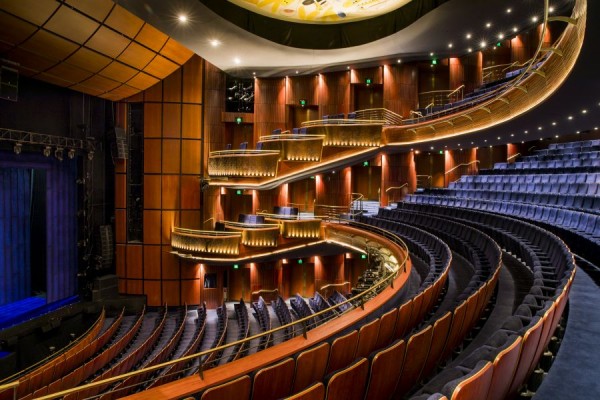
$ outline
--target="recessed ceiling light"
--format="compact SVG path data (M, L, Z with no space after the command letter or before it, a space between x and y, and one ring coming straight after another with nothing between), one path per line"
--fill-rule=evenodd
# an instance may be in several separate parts
M555 135L555 138L559 138L559 135Z
M430 56L434 56L434 52L430 52Z
M598 130L598 127L594 127L594 130Z
M499 136L496 138L499 140L501 140L501 137Z
M256 75L256 72L251 73L254 75Z
M552 13L554 12L554 7L549 7L549 12Z
M512 29L514 33L515 31L515 34L518 30L518 29L515 25Z
M538 130L542 130L543 128L544 127L540 126L539 125Z
M480 43L480 47L482 48L486 47L487 43L485 41L481 41Z
M509 8L506 10L507 11L505 12L510 14L512 11L512 10L513 9Z
M484 142L487 143L487 139L485 139Z
M521 144L524 144L524 141L521 141Z
M538 21L538 17L537 16L533 16L531 19L533 23L534 21L534 23Z
M583 113L581 114L586 114L587 113L587 109L583 109L581 112Z
M434 150L434 146L431 146L430 149L433 150Z
M497 35L498 39L504 39L504 35L505 34L501 33Z
M568 120L572 120L573 118L573 116L568 116Z
M186 15L185 14L181 14L177 16L179 17L178 18L179 22L183 23L187 22L188 19Z
M470 54L473 50L472 48L468 48L467 50Z
M472 141L471 144L472 145L475 143Z
M449 48L452 48L453 46L452 42L451 44L450 42L448 45Z
M485 24L486 28L491 28L492 24L493 23L489 22Z
M576 134L580 134L580 131L576 131Z
M398 58L397 63L401 63L401 59L399 59Z
M210 39L210 43L212 47L218 47L221 43L220 41L216 39L212 39L211 41Z
M294 71L297 73L295 74L299 74L299 71L298 70Z
M543 138L538 139L541 141L543 141Z
M528 134L528 130L525 130L524 133L527 134Z
M350 66L347 66L347 70L350 70Z
M552 125L555 126L556 126L557 123L556 122L552 122Z
M466 35L466 39L471 39L472 38L472 34L471 33L467 33Z
M239 65L241 62L241 60L240 59L236 57L236 58L233 59L234 63Z

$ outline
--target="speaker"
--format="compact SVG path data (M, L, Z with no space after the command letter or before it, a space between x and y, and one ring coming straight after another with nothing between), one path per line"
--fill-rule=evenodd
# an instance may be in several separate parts
M114 237L111 225L102 225L97 228L99 229L100 255L102 259L102 264L103 268L109 268L112 266L114 259Z
M18 99L18 93L19 73L17 69L10 68L5 66L0 66L0 98L16 102Z
M116 151L117 159L125 160L128 159L128 153L127 138L126 133L124 129L119 127L114 127Z

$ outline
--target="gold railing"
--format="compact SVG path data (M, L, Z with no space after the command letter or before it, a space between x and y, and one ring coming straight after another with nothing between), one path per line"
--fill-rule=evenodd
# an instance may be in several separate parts
M432 176L430 175L416 175L416 183L417 189L420 189L431 188L432 182Z
M306 121L301 123L301 127L311 127L325 125L362 125L367 124L371 125L375 124L380 125L384 125L386 121L382 120L366 119L333 119L330 118L326 119ZM313 134L313 132L310 133Z
M331 205L315 204L314 208L314 212L315 218L321 218L329 221L334 220L340 220L343 213L349 215L351 211L349 206L341 206Z
M271 177L275 177L277 173L278 162L280 157L280 152L272 150L224 150L222 151L214 151L209 154L208 165L208 174L212 177L247 177L252 178Z
M331 288L335 288L347 286L350 287L351 282L350 284L349 280L344 282L338 283L331 283L320 287L318 291L325 297L327 297L327 290Z
M364 195L361 193L351 193L351 198L349 208L351 213L354 210L358 212L352 214L354 215L361 214L364 210L363 205ZM359 205L356 208L355 205Z
M362 121L351 124L319 124L311 126L311 134L324 136L323 145L326 146L351 147L377 147L381 144L382 123L376 123L373 121Z
M262 143L262 150L274 150L280 152L280 161L291 161L314 162L320 161L323 147L324 135L302 134L283 134L279 135L261 136L258 143Z
M201 360L199 370L195 371L204 379L202 362L212 353L221 353L228 348L238 346L245 346L249 347L251 342L257 343L262 336L271 337L274 333L298 326L297 330L303 333L304 339L308 339L307 330L315 327L315 321L322 320L327 316L331 316L329 321L337 319L349 313L340 314L337 310L340 306L349 305L352 312L359 304L363 310L365 305L370 299L379 294L386 288L390 287L395 290L400 290L402 287L394 288L394 281L401 274L409 273L406 265L409 255L408 248L400 237L384 230L368 225L352 223L357 226L363 225L371 231L376 231L382 236L393 241L400 251L386 248L382 242L377 250L385 264L384 270L386 274L370 288L346 300L328 308L292 322L255 335L214 348L131 372L39 397L35 400L49 400L62 398L68 395L96 388L104 388L111 384L136 376L144 376L179 363L187 363L197 360ZM355 235L350 234L340 226L330 226L327 231L331 234L329 240L336 243L342 243L355 248L357 243L368 244L373 248L373 238L364 237L362 242L355 241L362 231L354 228ZM341 326L336 331L332 331L331 334L342 331L345 327ZM301 351L305 346L300 346L293 351ZM19 386L17 381L10 384ZM232 376L224 379L231 379L236 376ZM116 397L120 396L116 391ZM274 358L272 362L278 361Z
M509 162L507 163L514 162L520 155L521 157L521 153L517 153L509 157L508 156L506 161Z
M385 191L386 195L387 194L391 191L396 191L401 190L408 187L408 181L400 186L394 186L388 187ZM391 201L393 202L398 201L394 196ZM405 193L401 192L400 201ZM390 200L388 197L388 205Z
M241 232L241 242L244 246L253 247L276 247L278 243L280 229L278 224L255 224L241 223L229 221L223 221L226 230L236 232Z
M440 106L457 101L462 100L463 94L464 84L455 89L441 90L422 92L418 94L419 104L428 104L426 108L436 106Z
M303 219L301 220L279 220L281 236L287 239L313 239L321 237L321 219Z
M193 230L175 227L171 233L171 247L176 251L182 251L194 253L216 254L223 255L238 255L242 236L242 232L232 232Z
M359 120L378 121L378 122L382 121L386 125L401 125L403 118L402 116L387 109L383 108L376 108L372 109L368 109L355 111L356 117Z
M477 174L479 168L474 168L474 166L478 166L480 162L479 160L474 160L467 163L462 163L455 166L444 173L444 185L447 186L447 183L453 181L453 176L449 176L449 174L453 174L457 169L468 167L465 173L461 173L457 179L459 179L461 175L470 175Z
M13 393L12 399L17 400L17 389L19 385L19 381L18 380L7 384L0 385L0 394L1 394L12 389Z
M483 75L483 84L484 84L499 80L504 78L507 70L518 65L515 63L509 63L505 64L502 64L486 67L482 69Z

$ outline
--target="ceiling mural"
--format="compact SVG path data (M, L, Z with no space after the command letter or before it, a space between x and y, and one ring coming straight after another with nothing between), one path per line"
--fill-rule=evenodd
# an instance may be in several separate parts
M342 23L366 19L384 14L396 10L413 0L228 0L232 3L253 12L273 18L294 22L321 24L329 24Z

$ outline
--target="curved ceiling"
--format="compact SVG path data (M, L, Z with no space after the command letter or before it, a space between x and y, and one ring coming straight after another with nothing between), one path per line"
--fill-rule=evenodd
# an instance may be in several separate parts
M229 2L253 12L285 21L321 24L336 24L366 19L384 14L397 9L413 0L290 0L268 1L246 0L228 0Z

